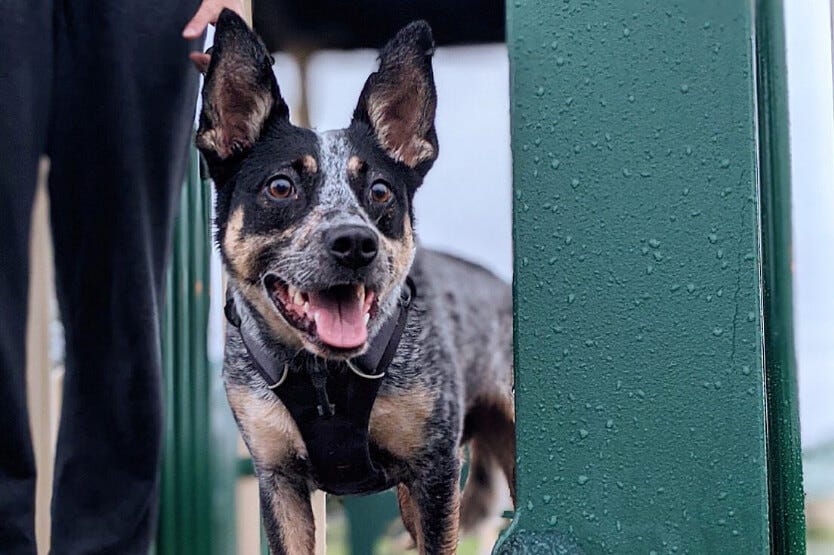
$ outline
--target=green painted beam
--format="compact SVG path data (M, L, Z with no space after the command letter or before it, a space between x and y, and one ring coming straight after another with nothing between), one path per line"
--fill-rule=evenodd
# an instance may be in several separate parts
M767 553L770 549L761 268L757 88L753 4L748 1L511 0L508 4L508 43L511 65L514 195L518 505L513 523L495 551L502 553Z

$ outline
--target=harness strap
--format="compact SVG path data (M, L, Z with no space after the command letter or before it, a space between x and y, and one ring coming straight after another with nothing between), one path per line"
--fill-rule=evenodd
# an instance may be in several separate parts
M388 480L383 470L372 461L369 443L369 419L382 379L395 355L405 327L409 309L417 288L408 277L395 313L383 325L364 355L344 362L321 360L306 352L295 354L268 351L241 326L241 320L231 295L227 300L224 311L229 322L239 330L244 345L255 364L256 369L270 388L285 405L296 423L306 446L313 475L323 490L339 495L364 492L387 487ZM291 366L304 368L306 372L292 371Z

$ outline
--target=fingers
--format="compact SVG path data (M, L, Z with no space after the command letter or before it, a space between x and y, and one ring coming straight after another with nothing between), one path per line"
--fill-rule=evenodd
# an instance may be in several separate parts
M205 30L208 24L215 21L220 11L216 3L212 0L204 0L201 4L198 10L183 30L182 36L187 39L191 40L199 38Z
M243 16L243 6L241 0L203 0L198 10L182 31L182 36L186 39L191 40L199 38L209 24L214 24L223 8L228 8Z
M207 72L208 68L211 58L210 54L206 53L197 52L193 52L188 55L193 64L200 73L204 74Z
M209 24L215 24L220 13L224 8L228 8L243 16L243 5L242 0L203 0L198 10L182 31L182 35L185 39L192 40L200 38ZM210 52L203 53L199 52L191 52L189 57L196 69L204 74L206 73L211 59Z

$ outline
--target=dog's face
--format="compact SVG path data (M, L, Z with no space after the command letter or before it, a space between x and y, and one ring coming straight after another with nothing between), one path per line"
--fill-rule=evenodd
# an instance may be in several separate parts
M205 156L218 189L217 238L228 273L246 299L283 342L328 358L345 358L359 354L393 311L402 285L410 269L415 249L412 205L413 195L437 156L438 148L434 125L436 98L431 66L433 43L429 26L421 21L402 29L380 54L380 68L367 79L348 129L318 133L292 125L271 67L271 59L259 38L233 12L226 10L219 17L212 56L206 78L197 144Z

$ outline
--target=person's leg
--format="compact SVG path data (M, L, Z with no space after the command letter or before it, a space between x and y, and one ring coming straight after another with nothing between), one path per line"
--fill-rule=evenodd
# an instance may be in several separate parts
M55 109L50 137L51 168L50 187L58 298L66 333L66 372L52 506L52 554L146 554L156 526L161 441L160 336L159 322L162 290L172 224L184 174L192 128L198 76L188 60L189 46L179 34L197 7L197 0L67 0L57 18Z
M29 257L29 230L39 155L43 150L48 119L51 63L51 0L13 0L4 3L0 20L0 210L0 353L0 554L35 554L34 519L35 465L30 436L25 387L25 338L28 292Z

